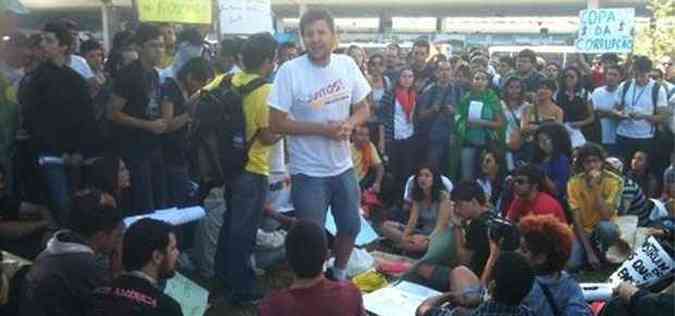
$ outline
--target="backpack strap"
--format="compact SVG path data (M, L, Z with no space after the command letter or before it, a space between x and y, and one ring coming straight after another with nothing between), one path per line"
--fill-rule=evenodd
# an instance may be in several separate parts
M653 104L654 112L656 112L658 102L659 94L660 91L662 86L661 85L660 83L656 82L655 82L653 87L652 90L652 100Z
M620 103L621 107L625 109L626 102L625 101L626 96L628 91L630 87L633 82L633 80L629 80L629 81L624 82L621 93L621 101Z
M554 299L554 297L550 290L547 286L540 282L536 280L535 279L536 284L538 284L540 288L541 288L547 302L551 308L554 316L561 316L561 312L558 305L557 304Z
M259 77L254 79L245 85L237 89L240 94L242 98L248 95L264 85L267 84L267 80L263 77ZM249 153L252 146L262 130L257 129L253 136L250 140L246 142L246 152Z

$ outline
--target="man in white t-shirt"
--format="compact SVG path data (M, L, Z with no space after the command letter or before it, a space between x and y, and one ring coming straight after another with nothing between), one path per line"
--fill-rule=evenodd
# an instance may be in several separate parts
M620 154L616 142L616 132L618 121L621 117L620 113L616 109L616 103L618 90L618 86L623 76L621 67L617 65L608 65L604 67L605 85L597 88L593 91L591 98L591 103L597 117L600 118L601 130L601 142L609 154L613 156Z
M655 134L657 124L662 123L666 117L667 107L666 90L661 86L658 92L653 91L656 82L650 79L649 75L652 68L652 62L647 57L639 56L634 59L633 67L635 79L626 81L619 86L616 101L620 119L617 129L617 146L621 148L623 161L630 161L635 151L642 151L652 153L651 147Z
M270 127L274 132L288 135L289 167L292 178L292 201L298 217L311 220L324 225L327 210L330 206L338 230L335 243L335 268L330 271L335 279L344 280L346 276L345 269L353 248L355 239L360 229L359 205L360 201L360 190L353 169L349 139L354 126L365 123L369 115L369 108L366 98L372 89L353 60L349 56L332 54L336 41L334 19L324 10L308 10L300 19L300 31L308 54L286 62L278 71L272 91L268 99L270 107Z

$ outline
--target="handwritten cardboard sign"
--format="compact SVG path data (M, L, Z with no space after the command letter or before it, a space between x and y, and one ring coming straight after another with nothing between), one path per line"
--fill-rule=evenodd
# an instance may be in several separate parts
M212 20L212 8L210 0L138 0L138 10L139 20L145 22L166 22L183 23L206 24L211 24Z
M252 34L260 32L273 32L271 0L218 0L219 9L220 29L223 34Z
M582 10L580 13L580 25L579 34L575 44L578 51L586 53L604 53L608 52L619 53L630 53L633 49L634 22L635 12L635 8L623 8L621 9L596 9Z
M649 286L670 275L675 271L675 262L671 256L659 243L652 235L635 251L628 258L609 278L609 283L615 286L624 281L630 282L638 286Z

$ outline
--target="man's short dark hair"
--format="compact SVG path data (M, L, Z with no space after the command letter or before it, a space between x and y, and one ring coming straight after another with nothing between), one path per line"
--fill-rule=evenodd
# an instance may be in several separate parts
M202 57L196 57L187 61L180 69L177 74L177 79L182 82L186 82L189 75L194 80L198 81L203 82L207 81L214 76L214 72L211 66L207 60Z
M633 65L633 69L638 73L649 73L653 68L653 64L651 60L646 56L637 56L634 58Z
M543 170L534 164L527 164L516 168L513 172L513 177L522 176L528 178L528 183L537 185L539 190L543 189L542 183L543 183L545 176Z
M484 205L487 203L485 194L481 186L475 181L470 181L464 180L457 184L452 191L451 196L454 201L465 201L463 202L472 201L474 198L480 205Z
M606 153L603 148L603 147L595 143L588 142L583 145L577 149L577 166L574 166L579 170L583 170L583 164L586 159L590 157L596 157L600 160L604 162L606 157Z
M121 224L122 214L118 209L111 205L103 203L103 194L100 190L94 189L86 189L76 193L73 198L67 226L73 231L87 237L93 237L96 233L103 232L111 232Z
M390 43L388 44L387 44L386 48L395 48L397 53L395 54L398 55L400 54L400 49L401 51L400 45L396 43Z
M537 62L537 56L535 52L533 50L529 49L524 49L520 51L517 56L519 58L527 58L532 62L530 63L536 64Z
M92 39L89 39L89 40L82 42L80 46L80 54L84 55L92 51L97 50L102 50L103 48L100 42L96 40Z
M170 234L175 232L172 225L165 222L149 218L145 218L138 221L131 225L125 233L123 241L123 265L127 271L141 270L152 258L154 250L157 250L163 253L166 251L170 241Z
M188 42L191 46L201 46L204 42L204 37L202 33L196 28L187 28L180 32L176 37L177 38L176 43Z
M305 220L300 220L295 223L286 236L285 245L288 261L292 271L300 278L313 278L322 273L324 262L327 257L327 242L324 229L316 223Z
M523 299L527 296L531 289L534 281L534 273L532 268L523 255L511 251L500 254L495 263L495 283L494 300L499 303L511 306L515 306L520 305Z
M512 68L516 67L515 66L515 63L513 58L509 56L502 56L498 59L499 63L504 63L508 65Z
M236 58L239 54L241 50L243 44L245 40L239 37L235 37L233 38L228 38L221 41L219 51L219 55L222 57L231 57Z
M64 23L58 22L49 22L43 27L42 31L49 33L54 33L56 38L58 41L60 46L66 46L69 50L74 44L74 38L72 34L69 30Z
M301 35L304 35L306 30L309 25L322 20L326 22L331 32L335 34L335 24L334 19L328 11L321 9L310 9L303 14L300 20L299 25Z
M543 80L536 86L537 90L543 88L549 89L550 90L554 92L558 89L557 87L557 83L555 80L551 79L546 79L544 80Z
M266 62L273 62L277 50L278 44L274 38L270 33L265 32L255 34L248 38L241 49L242 63L247 70L253 70L258 68Z
M431 52L430 51L430 44L428 40L423 38L419 38L415 40L413 44L413 50L417 47L422 47L426 48L427 53Z
M619 57L617 54L613 53L605 53L601 55L600 59L602 63L607 64L618 64L619 62Z
M160 38L161 34L159 27L156 25L148 23L142 23L137 27L134 38L134 43L142 47L146 42Z

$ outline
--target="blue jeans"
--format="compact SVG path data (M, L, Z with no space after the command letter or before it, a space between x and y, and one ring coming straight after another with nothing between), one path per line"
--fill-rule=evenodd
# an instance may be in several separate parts
M166 208L167 204L167 183L162 152L159 148L152 150L148 156L140 157L133 155L126 156L122 153L122 158L126 164L130 174L131 190L131 210L129 210L131 214L142 214L154 211L154 210Z
M50 223L60 227L66 225L68 220L68 215L70 208L70 196L69 192L70 186L64 163L60 158L52 157L57 159L45 159L42 156L39 160L39 167L46 185L47 200L47 204L52 213L55 223Z
M595 227L590 236L591 244L597 248L603 254L607 251L609 247L619 239L620 235L619 227L615 224L609 221L600 221ZM587 254L580 240L575 238L573 245L571 254L567 265L570 270L575 270L581 267L587 263Z
M216 252L214 269L217 278L224 284L224 288L232 294L251 294L255 289L255 271L251 259L255 245L257 230L262 221L264 204L266 199L268 180L267 176L252 173L245 171L224 188L227 209L224 215L223 224L220 231Z
M360 189L355 175L352 168L339 175L330 177L312 177L301 174L292 175L291 197L296 213L296 217L300 219L304 219L316 222L323 227L325 224L327 210L331 206L331 211L336 222L338 234L342 234L356 238L360 230L360 216L359 212L360 202Z

